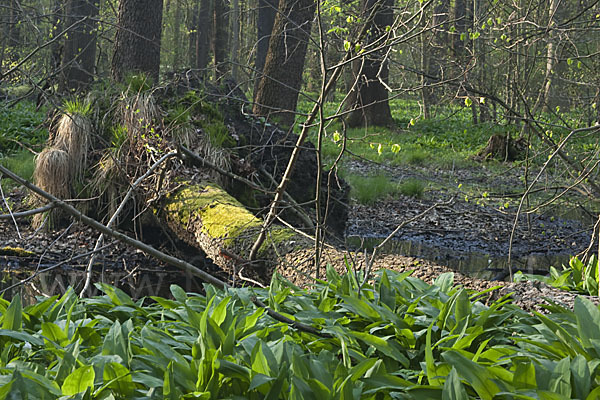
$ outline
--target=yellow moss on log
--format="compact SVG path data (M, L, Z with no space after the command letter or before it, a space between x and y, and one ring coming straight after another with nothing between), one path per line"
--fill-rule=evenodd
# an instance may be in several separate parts
M171 215L175 215L178 221L182 226L186 226L191 220L198 219L202 222L202 232L213 238L234 239L241 233L253 228L260 227L261 221L251 213L240 203L215 184L199 185L195 184L185 187L170 197L166 209Z
M8 246L0 248L0 256L7 256L26 257L30 257L35 255L35 253L31 251L29 251L19 247L11 247Z

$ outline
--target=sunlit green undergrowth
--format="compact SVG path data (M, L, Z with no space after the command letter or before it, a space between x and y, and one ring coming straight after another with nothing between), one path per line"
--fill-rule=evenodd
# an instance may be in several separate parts
M516 138L521 132L521 126L507 123L506 121L474 124L470 108L460 104L449 104L432 108L432 117L426 120L421 117L418 101L411 99L392 99L389 106L397 126L393 129L381 127L355 128L346 130L346 148L355 155L375 161L382 161L397 165L420 165L444 168L476 165L472 159L485 145L492 135L510 135ZM565 152L578 160L590 155L598 149L598 142L594 134L582 133L572 138L565 148ZM330 161L336 157L341 147L342 126L340 122L334 121L327 126L323 149L326 160ZM534 165L542 165L547 159L549 152L543 150L548 147L537 135L531 135L531 150L529 155ZM561 124L568 123L573 129L582 126L583 122L577 120L577 111L562 114L550 113L541 118L551 124ZM569 133L568 129L548 125L544 135L557 143ZM337 101L325 104L325 116L334 115L338 105ZM308 101L301 99L299 106L300 112L308 112L312 106ZM316 128L312 133L311 141L315 139ZM338 95L336 101L342 100Z
M592 296L600 296L600 281L598 256L592 255L586 264L577 257L572 257L569 262L568 266L563 265L560 271L554 267L550 267L550 275L547 276L519 273L515 275L515 281L531 280L532 281L540 281L560 289L575 292Z
M566 399L597 399L600 393L599 342L600 309L585 299L576 299L574 311L551 305L548 315L523 311L503 298L487 304L488 293L474 293L454 285L452 273L442 274L432 286L403 272L380 271L372 281L352 272L341 276L329 267L326 282L317 282L312 290L301 290L278 278L266 289L241 288L224 291L207 286L205 295L186 293L176 285L171 287L172 299L156 297L134 301L121 291L107 285L97 285L106 295L81 300L72 290L63 296L41 299L38 303L24 308L18 296L10 302L0 299L0 394L1 398L150 399L212 398L279 399ZM321 333L309 333L273 319L265 309L252 304L255 296L271 308Z
M41 126L46 117L44 110L36 110L35 104L31 102L23 101L12 107L8 108L6 104L0 104L0 158L5 157L15 151L22 149L19 143L26 146L36 146L44 143L48 136L47 130Z
M351 187L351 197L357 200L359 203L368 205L372 204L376 201L399 192L398 185L383 174L380 174L372 176L349 175L345 176Z
M34 155L28 151L21 151L10 156L0 158L0 164L25 179L31 181L34 170ZM10 188L16 185L14 182L7 178L2 180L2 184L3 188Z

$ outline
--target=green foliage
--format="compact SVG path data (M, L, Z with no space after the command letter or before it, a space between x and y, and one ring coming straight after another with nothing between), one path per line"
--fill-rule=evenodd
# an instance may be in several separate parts
M124 82L126 88L134 93L139 93L147 91L151 89L153 85L153 79L144 74L138 73L129 74L125 77Z
M0 164L24 179L31 181L35 166L34 159L34 155L28 151L24 150L3 158L0 158ZM12 187L15 183L8 179L4 179L2 182L3 187Z
M115 125L110 128L110 140L112 148L118 149L125 143L128 137L127 132L127 127L123 125Z
M600 296L599 289L600 278L599 273L598 258L593 254L585 265L578 257L572 257L569 262L568 266L563 265L561 272L551 265L550 270L550 276L524 274L520 272L515 275L515 280L537 280L560 289L595 296Z
M206 285L206 295L185 293L180 287L172 286L172 299L153 297L153 303L133 300L120 290L99 283L103 296L80 300L72 290L24 308L18 296L10 302L0 299L0 397L8 395L53 399L61 397L149 399L178 398L307 398L491 399L496 398L598 398L599 354L596 344L600 338L600 310L586 299L576 299L574 312L553 306L550 314L528 313L513 306L504 297L487 306L477 300L486 293L473 294L453 285L453 273L442 274L431 286L406 274L380 270L372 284L360 284L361 274L340 275L328 267L327 282L318 283L312 290L301 290L276 277L268 289L239 288L220 291ZM276 321L249 300L255 295L269 306L329 335L321 338ZM547 397L556 392L559 397Z
M421 198L423 194L425 187L424 183L422 181L415 179L410 179L398 185L398 191L404 195L412 197Z
M27 146L34 146L42 144L46 141L48 134L47 130L42 125L45 118L45 110L38 110L33 102L23 101L10 108L0 104L0 158L5 157L12 152L22 148L19 144Z
M372 176L367 176L351 175L345 176L351 187L351 196L362 204L372 204L376 201L394 193L398 193L398 185L389 179L384 173Z
M431 159L431 155L428 153L422 150L415 150L411 151L405 153L405 159L408 164L415 165L422 165L429 159Z
M66 114L70 115L74 115L89 116L92 111L92 106L90 102L82 99L76 98L72 98L74 99L69 99L64 101L63 107Z

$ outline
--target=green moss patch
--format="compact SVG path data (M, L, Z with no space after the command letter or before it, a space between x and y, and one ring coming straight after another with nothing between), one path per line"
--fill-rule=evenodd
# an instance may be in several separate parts
M19 247L11 247L8 246L0 248L0 256L26 257L30 257L35 256L35 252L29 251Z
M261 221L251 213L239 202L218 186L213 184L205 185L191 185L184 188L169 198L166 210L174 216L182 226L187 226L191 220L197 219L201 220L203 232L212 238L236 239L241 233L251 228L260 227Z

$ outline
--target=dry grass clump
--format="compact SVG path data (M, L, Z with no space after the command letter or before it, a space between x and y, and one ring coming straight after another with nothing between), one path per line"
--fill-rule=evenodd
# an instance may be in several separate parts
M87 153L91 142L90 138L92 130L92 124L88 117L78 114L63 114L58 122L54 145L56 148L63 149L68 153L70 161L69 162L74 179L81 180L87 163Z
M46 147L42 152L37 155L35 160L34 183L42 189L60 199L66 199L71 197L71 183L72 179L71 170L71 160L69 155L65 150L55 147ZM32 221L33 226L37 229L43 224L45 219L48 218L47 228L50 229L58 225L62 215L60 209L56 208L47 213L35 215ZM38 204L42 203L41 199L37 198L33 201Z
M131 145L133 147L139 144L145 133L149 132L154 121L158 119L159 115L159 108L156 103L152 94L147 92L141 92L131 96L127 96L120 101L117 117L119 123L124 126L128 134L128 138Z
M112 148L108 148L96 166L94 171L94 175L91 184L93 191L100 194L98 200L100 209L108 208L106 213L109 216L114 214L120 202L126 191L126 183L124 178L123 161L121 155L120 149ZM100 214L105 214L103 210Z

